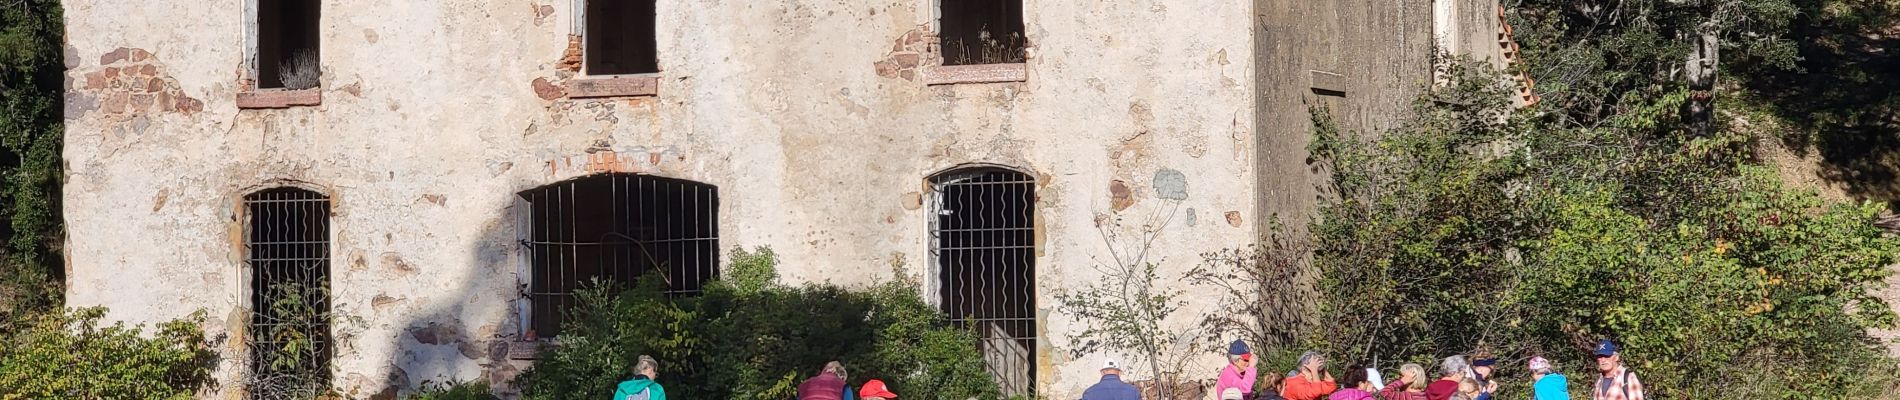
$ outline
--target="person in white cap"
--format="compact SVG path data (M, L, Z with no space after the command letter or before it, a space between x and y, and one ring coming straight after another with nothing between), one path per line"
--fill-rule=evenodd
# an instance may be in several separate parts
M1532 357L1528 363L1528 371L1532 374L1533 384L1533 400L1571 400L1567 391L1567 378L1555 370L1553 365L1546 359L1542 357Z
M1122 381L1123 367L1113 359L1106 361L1100 371L1102 376L1101 380L1084 391L1081 400L1141 400L1140 391L1132 385Z
M1236 388L1227 388L1220 393L1220 400L1244 400L1244 396L1240 390Z

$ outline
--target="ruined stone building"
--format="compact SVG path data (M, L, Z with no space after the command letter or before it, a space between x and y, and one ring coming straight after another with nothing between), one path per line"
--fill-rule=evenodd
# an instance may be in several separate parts
M109 307L112 319L150 323L205 312L224 356L216 398L243 398L272 368L248 357L285 316L264 304L294 290L312 301L302 307L348 316L314 332L331 387L368 394L433 381L487 379L502 384L533 360L524 343L558 337L559 316L579 282L594 277L629 279L663 265L674 291L689 294L718 274L730 250L768 245L780 255L783 280L857 285L909 276L926 283L929 298L981 332L993 368L1008 392L1071 399L1092 382L1104 354L1072 358L1068 336L1082 325L1055 311L1054 292L1097 279L1107 251L1131 244L1104 239L1101 231L1154 233L1150 258L1174 276L1201 262L1201 253L1246 246L1276 218L1303 218L1314 204L1314 178L1306 162L1307 104L1328 103L1350 128L1370 129L1389 124L1430 80L1433 43L1465 53L1499 57L1496 4L1477 0L1024 1L1020 0L747 1L575 0L349 2L304 0L69 0L64 4L68 31L64 210L67 214L68 305ZM1190 289L1188 314L1216 311L1207 296ZM1187 327L1197 316L1164 323ZM1210 375L1219 356L1204 357Z

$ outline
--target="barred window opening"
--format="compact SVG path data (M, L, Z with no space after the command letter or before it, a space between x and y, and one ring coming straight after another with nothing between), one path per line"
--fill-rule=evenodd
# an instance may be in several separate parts
M538 337L557 337L567 309L575 305L574 291L597 278L629 287L647 273L660 273L668 295L696 295L704 284L718 276L717 190L714 186L690 181L635 174L608 174L591 176L553 184L519 194L528 203L523 245L529 251L527 292L530 327Z
M247 385L252 397L258 399L311 398L329 388L333 350L331 334L330 257L330 202L325 195L299 188L275 188L251 194L243 199L244 215L248 217L245 247L250 278L251 316L249 338L251 373Z
M1035 202L1034 181L1027 174L996 168L978 168L949 173L932 180L933 192L932 249L936 272L937 300L951 322L975 330L980 338L979 346L989 370L997 379L1006 395L1022 395L1034 399L1036 350L1037 346L1033 206Z

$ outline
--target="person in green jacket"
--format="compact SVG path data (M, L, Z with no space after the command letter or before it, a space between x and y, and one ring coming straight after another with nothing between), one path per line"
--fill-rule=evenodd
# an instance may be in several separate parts
M634 377L617 385L613 400L665 400L666 396L662 386L655 381L658 371L657 361L647 355L641 355L634 369L635 373Z

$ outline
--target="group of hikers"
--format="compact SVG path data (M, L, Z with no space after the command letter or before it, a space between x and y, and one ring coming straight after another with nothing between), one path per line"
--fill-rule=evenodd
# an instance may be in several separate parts
M1263 381L1273 387L1255 391L1256 382L1262 382L1258 377L1255 358L1243 341L1234 341L1227 350L1228 363L1221 371L1214 387L1219 400L1491 400L1499 386L1493 379L1498 360L1487 355L1474 356L1455 355L1441 359L1436 380L1427 375L1424 367L1417 364L1405 364L1399 367L1397 380L1382 382L1378 369L1352 365L1336 378L1327 367L1328 359L1316 352L1306 352L1297 359L1296 368L1282 377L1271 377ZM1642 400L1646 398L1641 382L1622 362L1621 354L1613 341L1603 340L1592 352L1599 375L1591 393L1591 400ZM1567 377L1556 370L1556 365L1542 357L1531 357L1525 367L1530 376L1533 400L1570 400ZM1141 400L1139 389L1121 379L1125 368L1111 359L1101 370L1102 379L1083 393L1081 400Z
M804 381L796 388L798 400L897 400L897 395L889 390L885 383L876 379L869 380L856 390L847 383L847 371L841 362L831 361L822 368L820 374ZM633 378L619 383L615 389L613 400L665 400L666 396L662 385L655 382L659 368L657 361L648 356L641 355L635 365Z
M1227 350L1228 363L1220 372L1214 388L1219 400L1491 400L1499 386L1492 378L1498 361L1487 355L1446 357L1439 363L1437 379L1432 379L1419 364L1404 364L1397 370L1399 379L1383 383L1378 369L1353 366L1336 378L1328 368L1328 360L1319 353L1309 351L1299 357L1295 369L1283 376L1264 380L1273 387L1255 391L1256 382L1260 382L1255 357L1243 341L1234 341ZM847 371L841 362L833 361L826 364L818 375L802 382L797 388L797 400L896 400L898 396L879 380L869 380L856 390L847 383ZM1592 389L1591 400L1645 400L1644 389L1637 376L1622 363L1621 353L1612 341L1604 340L1592 352L1599 375ZM651 357L640 356L634 368L635 377L617 384L613 400L666 400L665 391L656 381L660 365ZM1556 370L1556 365L1542 357L1531 357L1525 367L1530 376L1533 400L1570 400L1567 377ZM1141 400L1140 390L1121 379L1126 368L1110 359L1100 370L1101 380L1084 391L1080 400Z

